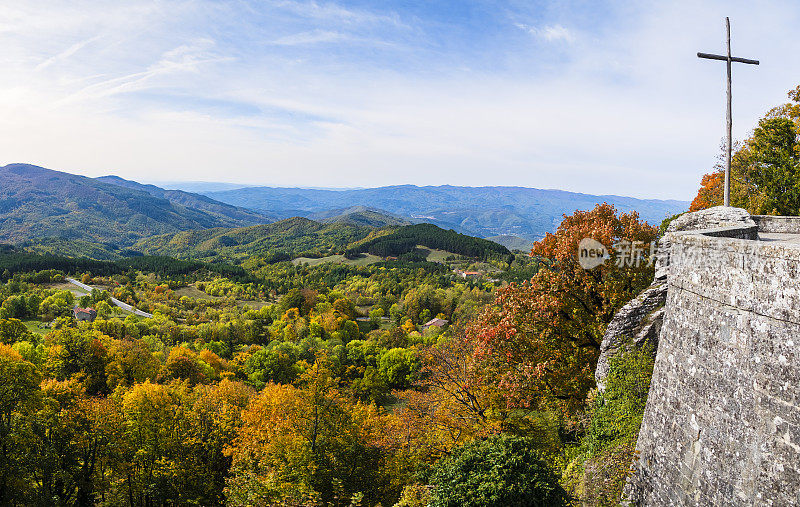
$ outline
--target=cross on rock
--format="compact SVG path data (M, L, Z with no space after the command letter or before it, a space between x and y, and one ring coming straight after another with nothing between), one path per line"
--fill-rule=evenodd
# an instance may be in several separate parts
M759 65L759 61L731 56L730 35L730 22L728 17L726 17L727 49L727 56L697 52L699 58L727 61L727 150L724 190L724 206L730 206L729 198L730 192L730 176L732 141L732 110L731 87L731 63L733 62L756 65Z

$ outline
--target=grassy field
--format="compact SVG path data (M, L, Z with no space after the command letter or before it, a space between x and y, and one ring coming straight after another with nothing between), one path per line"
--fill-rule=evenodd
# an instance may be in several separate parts
M201 291L192 285L175 289L175 293L180 296L185 296L196 299L215 300L223 298L217 296L213 296ZM237 305L242 307L246 305L253 309L259 309L264 306L270 304L270 301L259 301L237 300Z
M45 284L45 287L54 289L59 290L67 290L73 293L77 297L81 297L88 294L88 292L79 287L68 282L59 283Z
M310 266L316 266L325 263L336 263L350 265L364 266L376 263L382 260L380 257L369 254L362 254L362 257L355 259L347 259L342 255L335 255L319 258L315 258L301 257L297 258L292 261L294 265L307 264Z
M196 299L201 299L212 300L221 299L218 297L209 295L192 285L188 286L182 287L175 290L175 294L176 294L182 297L185 296Z
M118 317L123 319L127 317L129 315L133 315L133 313L118 307L111 305L112 310L111 313L110 318Z
M38 326L43 323L38 320L24 320L22 321L28 330L32 333L36 334L43 335L50 331L48 328L40 329Z
M445 263L447 258L455 255L453 253L441 250L434 249L430 249L423 246L418 245L417 248L424 253L427 252L426 256L426 260L429 262Z
M301 257L297 258L292 261L294 265L308 264L313 267L325 263L337 263L349 265L366 266L383 260L382 258L374 255L365 253L360 257L356 259L347 259L342 255L334 255L318 258ZM454 256L459 259L459 256L451 252L442 250L432 249L419 245L417 245L417 251L423 254L428 262L443 263L451 263L445 260ZM465 264L471 261L465 260L459 263Z

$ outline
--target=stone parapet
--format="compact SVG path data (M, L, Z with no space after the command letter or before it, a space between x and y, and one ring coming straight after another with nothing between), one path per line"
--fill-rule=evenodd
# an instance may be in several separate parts
M800 244L782 241L780 235L800 234L800 220L780 217L752 217L756 227L744 222L708 229L671 233L665 311L648 401L637 445L639 456L624 494L633 505L798 505L800 487ZM779 233L767 241L757 241L758 233Z
M800 217L773 216L763 215L753 215L752 217L753 221L757 224L761 232L770 233L777 233L800 234Z

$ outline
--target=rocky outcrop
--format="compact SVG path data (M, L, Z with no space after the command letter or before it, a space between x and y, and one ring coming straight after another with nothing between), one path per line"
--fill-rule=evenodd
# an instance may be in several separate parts
M667 293L667 279L673 234L684 231L703 231L713 236L722 236L737 237L741 239L757 239L758 228L748 212L743 209L719 206L695 212L683 214L670 223L665 234L658 242L655 265L656 269L654 283L641 294L622 308L609 324L602 342L595 377L599 389L603 391L605 378L609 369L609 360L623 347L631 343L638 348L648 342L653 344L653 354L657 352L658 338L663 321L664 309Z
M621 348L631 344L636 347L641 347L648 343L653 344L653 352L657 349L658 337L663 319L663 308L666 300L667 286L665 282L657 282L652 285L636 298L629 302L617 313L607 329L602 342L595 374L596 381L599 389L603 391L605 378L609 370L609 361Z

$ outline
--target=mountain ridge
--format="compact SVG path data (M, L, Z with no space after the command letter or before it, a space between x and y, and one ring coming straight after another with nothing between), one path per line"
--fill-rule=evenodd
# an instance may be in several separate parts
M54 170L29 164L16 163L0 167L0 242L16 243L41 241L52 246L44 250L62 254L64 246L74 242L87 248L99 246L110 252L121 250L143 237L185 230L252 225L272 220L252 210L238 209L226 203L215 203L210 197L185 193L177 194L162 194L151 188L142 188L134 182L124 185Z
M301 242L304 249L319 254L344 240L364 235L366 228L378 229L428 223L466 235L495 240L509 247L525 250L534 241L555 229L563 216L579 209L591 209L599 202L609 202L623 212L637 210L645 220L656 223L689 207L687 202L666 200L645 200L620 196L596 196L560 190L545 190L514 186L467 187L450 185L428 186L398 185L365 189L336 190L268 187L249 187L199 194L140 183L113 175L90 178L28 164L10 164L0 168L0 241L21 244L32 250L60 254L82 254L104 259L137 254L134 245L142 245L151 250L166 249L176 254L176 244L156 246L167 235L197 242L194 249L204 253L220 250L241 255L227 231L262 225L300 216L315 223L303 227L325 231L309 231ZM270 233L270 228L256 228L246 233L247 239L244 243L265 251L289 241L283 231L275 238L253 238L256 232ZM320 248L308 243L313 235L319 235ZM213 235L187 233L214 229ZM217 235L221 243L207 242Z
M653 224L658 224L665 218L688 209L688 201L644 199L612 195L593 195L554 189L539 189L515 186L497 186L469 187L449 185L430 186L395 185L368 189L324 190L275 187L251 187L203 194L223 202L250 209L267 211L279 217L298 216L309 217L326 210L358 206L367 206L380 209L414 222L426 222L479 237L516 236L528 241L534 241L553 231L566 213L571 215L576 209L587 210L602 202L608 202L622 212L637 211L642 218Z

